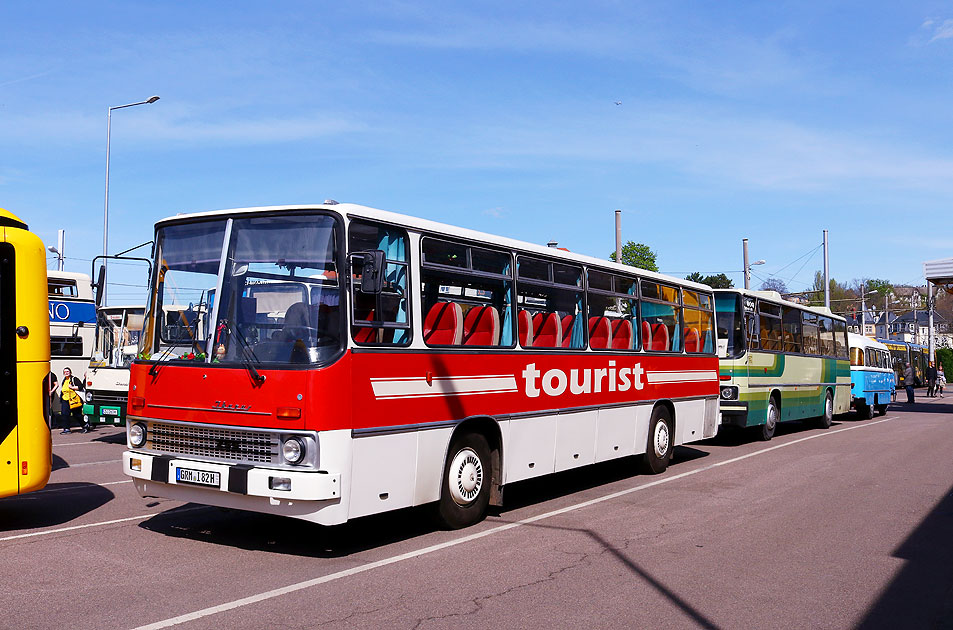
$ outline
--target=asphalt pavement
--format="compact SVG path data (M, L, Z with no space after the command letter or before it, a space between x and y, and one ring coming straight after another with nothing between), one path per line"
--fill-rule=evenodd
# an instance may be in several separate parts
M826 431L798 423L780 425L777 437L766 444L743 432L724 432L712 440L677 448L672 466L661 476L640 475L632 458L507 487L504 507L473 528L451 532L435 529L423 508L366 517L331 529L284 518L139 497L119 466L125 432L114 428L54 436L54 471L44 491L0 500L0 628L185 628L650 628L953 628L953 399L919 399L914 405L892 404L886 415L863 421L847 414Z

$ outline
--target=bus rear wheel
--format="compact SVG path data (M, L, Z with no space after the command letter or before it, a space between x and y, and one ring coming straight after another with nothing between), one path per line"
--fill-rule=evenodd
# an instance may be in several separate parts
M651 474L659 474L665 471L671 460L673 448L672 418L669 410L663 406L657 406L653 411L650 421L645 454L642 460L641 468L644 473Z
M862 419L870 419L874 417L874 405L862 404L857 407L858 416Z
M458 529L472 525L482 520L485 516L489 502L492 479L489 446L484 436L477 433L467 433L453 440L447 456L441 488L441 494L437 507L437 520L443 526L449 529Z

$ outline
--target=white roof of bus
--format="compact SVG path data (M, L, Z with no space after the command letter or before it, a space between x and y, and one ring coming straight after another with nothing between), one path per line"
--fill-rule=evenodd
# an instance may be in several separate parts
M729 288L731 289L714 289L715 293L737 293L753 297L764 299L774 303L810 311L837 319L844 320L844 317L834 314L828 308L824 307L811 306L800 304L783 299L779 293L775 291L764 291L744 289Z
M638 275L645 278L675 283L692 289L710 291L711 287L705 285L626 265L533 243L526 242L463 228L415 217L348 203L329 204L269 206L220 210L195 213L184 213L162 219L155 224L157 228L164 223L173 221L274 211L311 210L323 210L370 219L407 227L415 230L428 231L457 238L480 241L506 248L517 249L550 257L564 259L568 262L595 265L622 273Z
M89 275L82 273L53 270L47 270L47 274L48 280L72 280L76 283L78 299L87 300L92 300L92 287Z
M868 337L859 334L848 332L848 346L852 348L856 347L865 349L869 347L886 351L888 350L887 346L880 342Z

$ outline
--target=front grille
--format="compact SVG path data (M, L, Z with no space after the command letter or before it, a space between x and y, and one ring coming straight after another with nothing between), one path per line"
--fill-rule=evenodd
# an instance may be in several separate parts
M147 429L147 441L146 448L166 454L175 455L195 456L233 462L250 463L279 464L278 435L270 432L249 430L241 430L195 425L182 425L157 422L149 422Z
M99 391L91 390L92 398L92 402L96 404L104 405L122 405L127 403L127 393L118 394L98 392Z

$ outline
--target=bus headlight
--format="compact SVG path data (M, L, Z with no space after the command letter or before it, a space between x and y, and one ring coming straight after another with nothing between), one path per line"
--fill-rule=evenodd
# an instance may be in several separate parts
M306 447L304 443L300 438L295 437L291 437L283 442L281 451L283 459L290 464L299 464L305 457L306 451Z
M146 441L146 436L147 434L145 425L138 422L130 425L128 432L130 443L133 447L140 447L144 445Z
M85 401L89 403L91 403L93 398L93 395L91 391L87 391L86 393L85 391Z
M739 395L737 386L721 386L720 391L720 396L722 400L731 401L738 400Z

